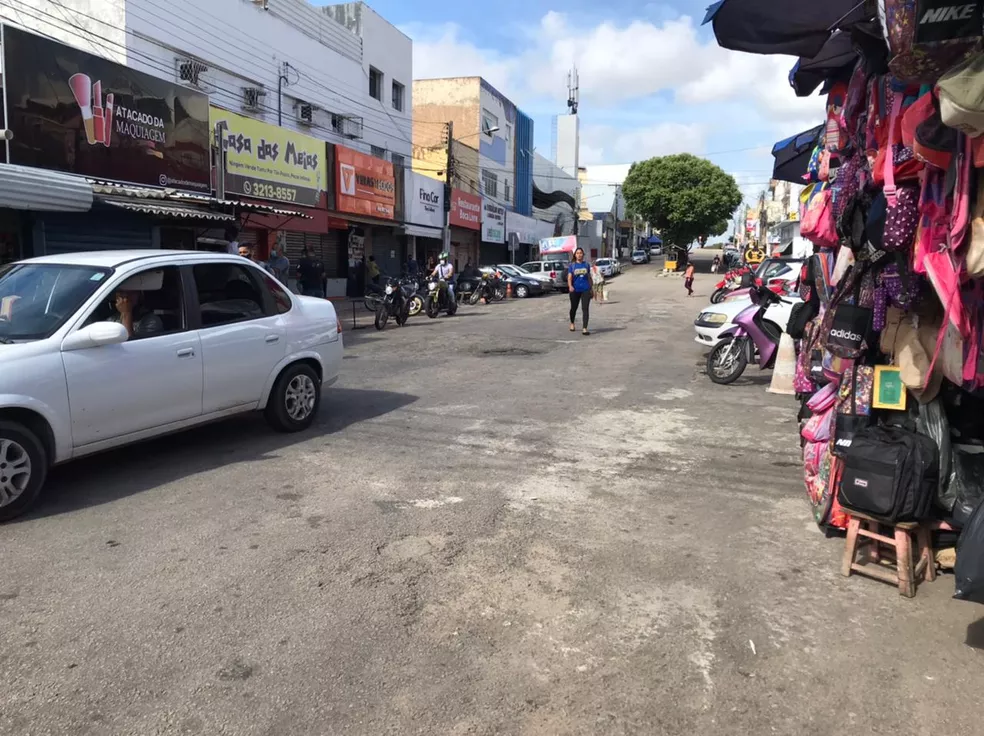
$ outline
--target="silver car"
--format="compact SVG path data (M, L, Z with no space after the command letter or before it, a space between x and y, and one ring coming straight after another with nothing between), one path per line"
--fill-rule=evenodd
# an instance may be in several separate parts
M567 290L567 276L568 262L561 259L549 259L524 263L520 267L545 284L550 286L555 289L562 290Z

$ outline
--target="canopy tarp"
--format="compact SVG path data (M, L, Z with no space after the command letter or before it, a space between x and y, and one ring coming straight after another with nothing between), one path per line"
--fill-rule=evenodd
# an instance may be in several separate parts
M776 143L771 151L775 160L772 179L802 184L807 182L807 172L810 160L824 127L820 125Z

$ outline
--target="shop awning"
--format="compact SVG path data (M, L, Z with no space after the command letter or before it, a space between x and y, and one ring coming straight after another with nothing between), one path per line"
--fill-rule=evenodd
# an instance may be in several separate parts
M157 201L143 201L112 197L100 197L98 201L103 204L130 211L170 218L219 221L237 221L237 216L230 213L218 212L188 203Z
M423 238L443 239L443 229L407 223L402 225L405 234Z
M0 208L37 211L60 212L87 212L91 209L93 200L93 190L88 181L81 177L49 170L5 164L0 164Z
M302 212L257 203L234 200L222 200L208 195L191 193L168 188L146 187L89 179L92 190L98 197L113 197L121 199L144 201L164 201L182 203L211 208L215 213L232 215L231 219L235 219L239 212L249 212L307 219L312 219L310 215Z

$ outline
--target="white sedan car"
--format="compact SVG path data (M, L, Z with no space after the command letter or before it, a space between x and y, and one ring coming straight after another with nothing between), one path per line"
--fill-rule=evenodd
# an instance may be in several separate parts
M606 278L614 277L615 273L616 273L614 264L612 259L606 258L601 258L594 261L601 275Z
M294 295L257 265L239 256L199 252L137 250L81 253L25 260L0 269L0 522L24 513L40 495L50 465L241 413L260 410L277 430L296 433L310 426L319 410L322 389L337 382L343 351L342 330L333 305L326 300Z
M732 320L744 310L753 305L748 295L716 304L710 304L700 313L694 323L696 336L694 341L710 350L733 333L737 326ZM793 306L801 300L798 295L783 294L784 301L770 305L762 318L766 330L778 337L785 331Z

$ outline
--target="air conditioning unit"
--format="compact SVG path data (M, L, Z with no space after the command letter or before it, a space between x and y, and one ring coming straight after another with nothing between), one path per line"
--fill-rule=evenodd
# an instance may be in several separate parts
M296 107L298 123L308 126L313 125L314 119L314 109L312 105L307 103L298 103Z
M337 127L339 134L351 139L363 139L363 118L359 117L353 117L345 116L340 119Z
M204 88L204 81L203 76L210 69L207 65L197 59L185 58L176 58L176 77L178 82L187 85L193 86L197 88Z
M260 111L262 100L266 92L262 88L250 87L244 87L242 90L242 108L247 111Z

